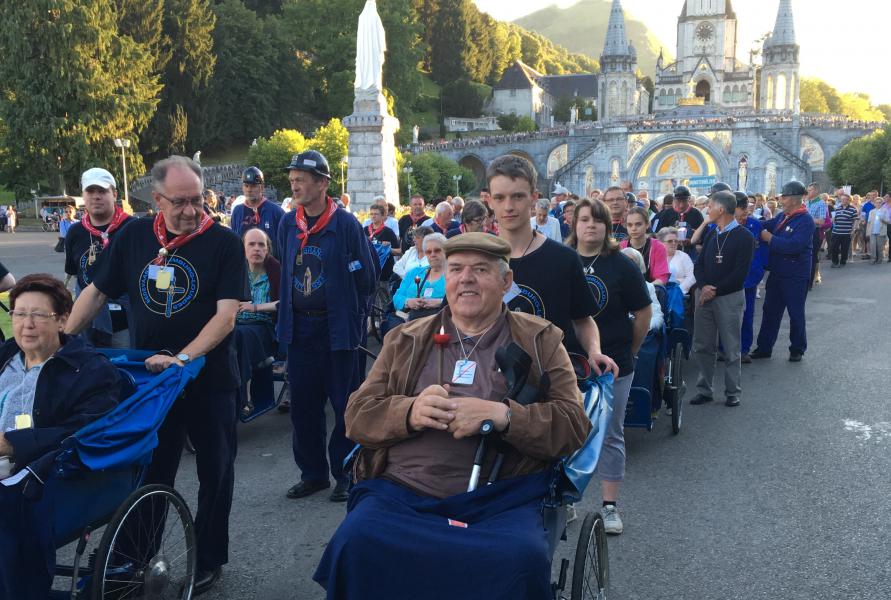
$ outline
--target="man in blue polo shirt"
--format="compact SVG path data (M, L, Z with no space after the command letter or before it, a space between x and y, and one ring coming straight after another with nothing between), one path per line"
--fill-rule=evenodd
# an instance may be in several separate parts
M261 229L270 237L272 244L272 248L276 248L278 227L285 210L273 202L269 202L264 196L265 183L263 174L258 167L250 166L243 173L242 182L245 201L234 208L231 217L231 228L240 238L246 230L253 228Z
M301 480L287 491L287 498L301 498L330 487L329 470L337 485L329 498L337 503L348 500L348 473L343 472L343 462L353 444L345 437L344 413L349 395L359 387L360 379L358 348L362 339L370 299L374 293L379 273L378 259L356 218L338 206L327 194L330 177L329 163L321 153L310 150L293 156L286 169L288 173L295 208L282 218L278 233L278 246L281 259L281 278L277 333L279 342L288 344L288 370L290 385L294 459L301 472ZM335 423L328 445L327 459L325 448L326 436L325 401L332 404Z
M821 229L829 215L827 204L820 196L820 188L818 183L811 183L807 188L806 208L813 220L815 225L812 242L811 267L808 289L811 289L819 276L819 254L823 239L822 229Z
M788 311L790 323L790 362L800 362L807 347L805 316L805 306L811 269L811 255L816 225L814 218L803 204L803 198L807 191L801 182L793 181L783 186L780 199L783 211L772 219L764 223L760 236L762 241L769 246L769 253L767 269L771 273L767 279L762 321L757 340L757 347L750 355L752 359L770 358L776 341L784 312Z

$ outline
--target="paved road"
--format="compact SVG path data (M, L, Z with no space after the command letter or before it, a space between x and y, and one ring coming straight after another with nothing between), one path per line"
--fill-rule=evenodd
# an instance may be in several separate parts
M891 286L891 265L873 266L859 261L843 270L824 269L824 282L808 299L810 350L801 364L788 364L780 343L772 360L744 366L743 405L731 410L718 403L701 407L686 406L686 424L680 436L671 436L668 422L662 418L654 431L628 431L628 476L620 503L627 531L610 542L612 597L626 599L886 599L891 597L891 526L887 515L891 512L891 411L888 404L891 347L886 306ZM290 452L289 418L273 413L239 428L239 450L231 535L231 561L219 586L206 598L243 600L316 599L324 596L310 578L327 541L343 515L343 506L329 503L322 494L299 502L285 500L284 491L297 479ZM20 233L11 249L7 235L0 235L0 260L19 274L40 269L60 273L60 256L51 253L52 236ZM191 502L197 496L193 459L185 457L178 487ZM594 488L580 507L590 509L600 504ZM574 545L578 528L575 522L568 533ZM561 546L560 556L571 554L570 544Z

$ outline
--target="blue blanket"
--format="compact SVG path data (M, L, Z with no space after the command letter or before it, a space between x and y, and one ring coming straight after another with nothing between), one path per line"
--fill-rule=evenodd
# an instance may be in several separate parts
M361 482L351 491L347 515L330 542L313 578L326 589L328 599L407 598L441 599L476 598L522 600L543 600L550 597L550 555L542 518L542 503L553 477L552 470L501 481L472 492L441 499L420 496L404 487L383 479Z

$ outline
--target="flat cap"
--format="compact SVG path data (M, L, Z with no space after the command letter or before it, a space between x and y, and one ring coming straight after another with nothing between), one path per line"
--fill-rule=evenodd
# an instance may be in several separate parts
M790 181L783 186L781 192L780 196L803 196L807 194L807 190L805 186L801 182L797 181Z
M446 242L444 249L446 257L459 252L479 252L509 262L510 258L511 248L509 243L495 235L482 232L472 232L458 235L451 238Z

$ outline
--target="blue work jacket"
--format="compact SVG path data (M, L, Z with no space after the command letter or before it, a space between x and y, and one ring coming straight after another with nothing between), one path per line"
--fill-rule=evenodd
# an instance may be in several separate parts
M745 289L756 287L763 277L768 260L770 250L767 243L761 240L760 235L763 228L762 222L757 219L751 217L747 217L745 226L752 234L755 240L755 247L750 269L744 284Z
M783 277L806 279L810 277L813 240L815 225L813 218L809 213L800 214L795 216L786 223L780 231L776 231L777 226L787 217L783 212L772 219L763 223L763 228L773 234L769 247L769 255L767 268L772 274Z
M356 349L360 344L370 301L375 291L379 271L376 266L377 256L372 254L371 246L357 219L345 210L338 208L327 225L320 233L313 236L313 242L321 248L324 254L323 268L326 276L325 297L331 351ZM295 315L292 304L294 265L300 249L295 210L288 212L280 221L277 238L281 267L280 301L278 311L277 338L280 343L291 344L293 337Z

